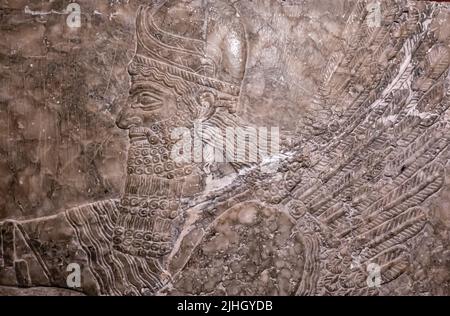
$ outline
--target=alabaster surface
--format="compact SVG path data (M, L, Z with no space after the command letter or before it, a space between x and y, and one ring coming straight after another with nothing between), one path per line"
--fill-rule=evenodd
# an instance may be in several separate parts
M450 148L450 3L401 0L237 0L102 0L54 1L0 0L0 295L449 295L450 265ZM244 156L240 157L237 138L226 138L226 131L258 131L258 138L244 135ZM177 148L185 135L196 140L192 146ZM175 154L192 153L195 159L178 159ZM207 148L223 158L210 160Z

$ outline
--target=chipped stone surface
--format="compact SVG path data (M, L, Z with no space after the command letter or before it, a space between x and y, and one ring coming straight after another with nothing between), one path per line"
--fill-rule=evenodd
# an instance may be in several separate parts
M243 203L229 210L218 218L217 222L203 238L201 245L192 255L192 259L183 270L182 275L170 293L180 295L185 293L199 295L203 294L216 295L287 295L295 293L304 265L304 251L301 238L297 234L293 233L294 223L288 216L273 209L266 208L254 203L247 204ZM204 271L203 275L198 275L196 271Z
M3 127L0 136L0 295L368 295L449 295L450 267L449 99L450 95L450 4L408 0L257 0L126 0L76 1L81 11L79 27L74 27L67 1L0 0L0 121ZM256 161L234 161L232 153L213 138L229 127L278 127L280 152L266 157L256 154ZM224 161L176 161L171 154L178 144L171 133L181 127L194 137L198 121L217 129L212 133L204 132L200 148L220 148ZM78 270L80 283L74 287L71 279Z

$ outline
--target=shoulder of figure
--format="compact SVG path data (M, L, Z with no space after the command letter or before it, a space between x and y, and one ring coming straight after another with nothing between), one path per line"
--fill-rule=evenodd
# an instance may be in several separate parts
M76 215L89 218L95 217L96 218L111 219L115 217L118 211L118 206L119 200L115 199L108 199L87 204L68 209L65 213L69 217L76 214Z
M56 214L47 216L39 217L32 219L25 219L21 220L11 219L0 220L0 229L6 227L17 225L37 223L56 221L61 218L63 218L68 215L80 214L91 217L96 216L111 218L115 216L118 211L118 207L119 199L109 199L105 200L91 203L69 208L64 211L60 212Z
M102 200L86 204L76 207L76 208L85 209L91 209L95 207L108 208L116 207L119 202L119 199L105 199L107 200Z

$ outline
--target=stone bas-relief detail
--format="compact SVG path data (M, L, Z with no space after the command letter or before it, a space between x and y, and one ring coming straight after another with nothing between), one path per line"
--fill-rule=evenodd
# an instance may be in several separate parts
M116 197L65 209L53 215L28 219L10 218L0 223L0 293L45 293L102 295L409 295L448 294L448 229L446 204L449 133L450 31L447 27L450 11L449 5L411 1L380 1L380 25L368 24L368 1L344 1L346 21L331 45L339 46L323 64L311 107L318 117L294 117L304 128L282 133L280 153L256 163L234 162L228 150L206 137L193 151L213 145L225 158L223 164L191 161L178 162L171 154L177 140L172 133L177 128L184 127L193 135L197 121L224 132L227 127L252 126L252 120L239 111L243 101L257 86L246 81L252 71L253 33L247 29L249 7L277 6L287 22L296 24L295 12L306 14L311 5L292 2L232 3L228 1L167 0L144 3L136 11L135 51L127 69L131 82L127 101L116 116L116 125L128 133L129 144L122 193ZM74 263L80 267L80 286L74 288L67 285L68 266ZM420 256L429 247L436 250L428 261ZM311 14L322 9L320 0Z

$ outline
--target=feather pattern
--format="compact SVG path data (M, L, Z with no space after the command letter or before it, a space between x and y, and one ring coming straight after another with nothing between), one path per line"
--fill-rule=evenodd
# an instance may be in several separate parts
M319 89L316 100L324 106L332 101L346 108L339 122L341 127L330 141L317 148L318 158L308 172L308 177L297 177L297 181L292 182L292 172L285 178L290 192L282 198L292 215L299 205L318 222L323 231L327 231L327 235L321 241L321 257L326 260L315 264L321 266L316 294L367 295L379 293L368 285L368 267L372 262L380 268L382 284L393 281L406 271L409 265L409 252L403 245L420 234L427 222L426 201L442 187L445 173L443 156L449 144L449 127L443 116L450 106L449 97L448 70L450 62L449 48L435 42L429 26L440 8L435 4L416 6L410 2L405 7L409 10L399 10L399 6L394 2L383 3L383 25L364 34L364 24L352 25L356 17L363 21L366 1L357 1L344 33L348 38L349 46L341 56L334 55L324 69L323 82ZM392 41L385 40L396 29L398 36ZM311 217L299 217L299 227ZM303 289L296 294L306 294ZM369 80L364 80L361 76L367 76ZM306 173L302 167L298 172Z

